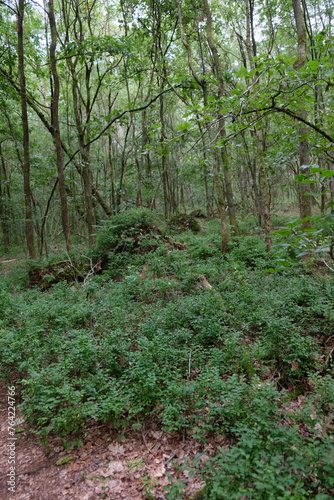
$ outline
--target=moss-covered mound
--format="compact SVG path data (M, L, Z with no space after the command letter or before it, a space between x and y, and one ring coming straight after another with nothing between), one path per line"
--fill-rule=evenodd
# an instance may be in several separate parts
M186 249L186 244L174 241L165 235L158 227L155 214L147 209L134 209L116 215L104 223L97 234L97 244L91 252L90 257L84 256L78 256L61 260L45 262L36 262L29 268L29 286L39 285L43 290L61 281L72 282L82 282L92 275L101 273L110 266L110 255L126 254L129 258L133 255L144 254L156 251L160 246L165 245L171 250L182 250Z
M177 214L170 219L168 224L168 228L173 231L178 232L182 232L190 230L194 233L200 232L201 228L199 223L194 216L185 214Z
M156 250L162 243L168 242L168 240L164 235L157 225L155 214L147 209L133 209L117 215L113 217L102 226L97 236L97 243L96 252L101 255L109 252L118 253L126 252L131 253L145 253Z
M96 274L101 271L101 265L97 262L94 264L87 259L85 262L79 261L74 263L70 258L58 261L52 262L35 262L28 270L29 279L28 286L30 287L37 285L44 290L61 281L70 282L80 282L84 281L84 277L89 273Z

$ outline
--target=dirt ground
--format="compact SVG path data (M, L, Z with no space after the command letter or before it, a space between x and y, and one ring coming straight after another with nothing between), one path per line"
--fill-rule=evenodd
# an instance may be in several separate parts
M187 471L178 470L177 465L185 457L193 458L196 453L203 453L201 460L205 460L215 452L217 446L226 446L225 440L216 436L214 442L201 445L193 439L183 439L178 435L161 431L156 424L151 422L147 429L135 430L131 429L118 434L106 424L89 429L79 438L70 436L65 439L52 437L46 445L41 443L36 435L30 432L18 411L16 418L17 438L15 442L15 494L8 491L8 483L10 467L8 460L13 457L13 450L10 457L10 438L8 428L8 412L7 387L2 384L0 411L1 422L0 435L1 444L0 465L0 500L54 500L59 499L74 500L89 500L103 498L117 500L165 499L164 489L169 483L167 475L182 478L187 486L187 491L190 496L204 485L199 477L188 478ZM76 441L79 446L71 447Z

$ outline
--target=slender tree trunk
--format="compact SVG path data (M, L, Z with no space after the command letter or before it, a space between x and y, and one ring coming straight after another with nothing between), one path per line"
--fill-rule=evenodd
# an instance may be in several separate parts
M149 151L146 147L149 145L150 139L148 133L147 112L145 109L142 113L142 153L144 160L146 182L151 188L153 187L152 178L152 168L150 155Z
M8 199L6 196L6 190L3 186L3 183L7 183L6 173L5 162L2 149L2 145L0 141L0 216L1 224L3 239L3 248L5 253L8 253L9 249L10 241L9 218L8 215Z
M124 137L124 141L122 150L121 161L121 169L119 182L117 192L116 199L117 211L118 211L122 201L124 184L124 180L126 171L127 161L127 147L130 130L131 124L128 124L126 128L126 132Z
M301 68L305 65L307 56L307 36L305 22L300 0L292 0L294 14L297 31L298 40L297 45L297 59L294 64L294 68L297 70ZM299 171L303 174L308 174L310 162L308 138L307 137L308 130L306 126L302 125L299 128ZM307 194L310 189L310 184L304 183L299 186L300 217L304 219L312 216L312 198ZM307 112L304 103L300 103L300 107L299 116L304 119L307 119ZM304 228L311 228L311 222L306 220L303 224Z
M264 163L264 157L266 148L265 143L265 131L264 126L261 122L259 112L256 116L258 120L259 124L251 133L256 143L254 167L255 167L255 177L258 172L259 198L258 203L260 226L263 220L267 253L271 251L272 245L272 241L270 236L272 229L271 221L270 204L271 199L270 194L270 190L267 175L267 170ZM257 53L257 48L254 30L254 0L246 0L246 38L245 42L249 63L251 68L256 70L252 80L252 83L255 89L261 84L260 77L255 60Z
M137 170L136 185L136 206L139 207L143 206L142 187L142 178L141 165L138 158L138 154L137 149L134 128L133 129L133 140L135 144L135 162Z
M85 219L87 226L90 246L94 245L95 237L95 228L96 222L92 195L93 191L93 176L90 161L90 153L89 146L85 146L89 141L82 119L82 111L80 108L78 95L80 91L74 62L68 61L68 65L72 76L72 85L73 107L74 113L81 158L81 163L80 167L83 184L85 213ZM90 92L90 87L89 83L90 77L90 72L89 68L86 68L86 85L87 101L85 106L86 122L89 122L90 106L90 100L89 96Z
M166 133L165 118L165 114L164 97L162 94L160 97L160 122L161 126L160 135L161 160L161 172L163 192L164 204L164 215L167 220L170 216L171 208L170 206L169 185L168 158L167 152L165 150Z
M211 193L209 192L208 177L209 172L208 163L207 150L209 149L207 143L205 134L201 124L199 120L198 122L198 126L200 131L202 143L203 143L203 157L204 163L203 174L203 178L205 190L206 210L208 216L211 216L213 212L212 208L212 204ZM209 127L206 127L206 131L209 132Z
M81 153L82 163L82 174L84 189L84 194L86 214L85 218L88 230L89 244L91 247L95 241L95 230L96 223L94 207L93 199L92 195L93 191L93 174L91 169L90 162L89 153L83 148Z
M59 108L60 86L57 68L56 56L57 34L53 0L48 0L48 14L51 37L51 42L49 51L50 57L50 65L53 87L53 92L51 106L51 125L53 129L53 135L57 161L57 167L59 191L60 198L61 212L62 226L67 250L70 251L71 241L69 223L67 198L64 171L63 154L59 120Z
M229 235L226 214L226 208L225 197L222 182L220 176L219 162L216 148L213 152L213 168L214 190L217 196L217 203L218 213L221 224L221 248L223 253L226 253L228 249ZM204 106L207 106L207 83L204 78L200 78L193 63L192 51L191 46L187 39L186 34L184 30L181 6L180 2L178 0L178 14L180 33L182 42L187 52L188 64L189 69L194 79L202 89L203 93L203 100ZM206 122L206 128L209 138L212 133L209 124ZM203 63L203 72L205 75L204 61Z
M221 249L224 254L228 251L229 235L226 212L226 206L223 186L221 178L220 179L219 164L217 149L214 152L214 166L213 171L214 181L217 198L217 204L219 217L221 225Z
M21 113L21 119L23 135L23 166L24 188L25 212L25 233L29 256L32 260L36 258L36 253L34 239L34 233L32 215L32 205L30 179L30 160L29 137L29 128L27 108L26 85L24 62L23 24L24 14L24 0L19 0L18 5L17 27L18 37L18 69L20 81Z
M330 198L330 202L334 202L334 177L331 177L329 182Z
M214 148L212 154L213 152L213 172L214 186L217 199L218 216L220 220L221 226L221 249L223 253L227 253L228 249L228 245L230 238L227 220L227 206L225 201L226 195L226 186L224 186L223 181L221 175L221 162L223 157L219 154L217 148ZM209 139L212 144L214 140L213 131L208 122L206 122L206 128ZM202 88L203 90L203 97L204 107L208 106L207 87L205 83Z
M219 108L217 114L219 135L222 142L221 153L224 179L230 224L231 224L231 229L234 234L238 234L238 224L237 224L233 191L232 180L229 163L228 154L225 142L226 134L225 117ZM218 85L218 98L220 99L224 94L224 84L222 76L222 70L221 63L216 44L214 40L212 22L212 15L208 0L203 0L203 4L206 17L206 33L209 46L212 54L214 73L217 79Z
M264 153L265 149L263 129L259 127L256 132L257 144L258 162L259 178L259 182L261 189L260 208L263 219L265 235L266 246L267 252L270 252L272 247L272 241L270 235L272 230L270 208L270 193L266 169L264 165Z
M115 215L116 209L116 202L117 204L116 197L115 176L113 156L112 145L112 137L110 131L108 134L108 158L110 178L110 183L111 191L110 195L111 199L111 208L112 208L111 212ZM108 96L108 114L110 115L112 111L111 91L109 91Z
M112 141L111 134L109 134L108 137L108 159L110 178L111 192L110 194L111 198L111 202L112 212L115 213L116 209L116 202L115 183L115 179L113 162L112 147Z

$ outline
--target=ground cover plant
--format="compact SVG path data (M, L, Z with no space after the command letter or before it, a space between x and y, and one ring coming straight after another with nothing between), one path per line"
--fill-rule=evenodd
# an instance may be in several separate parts
M112 224L103 227L91 256L104 252L108 257L108 265L102 274L86 273L81 281L60 281L49 287L28 286L27 268L2 277L0 291L0 357L2 378L19 389L22 410L33 431L46 441L49 435L78 435L94 423L108 421L116 429L146 425L151 421L185 439L190 436L204 443L218 435L226 435L231 444L206 461L184 459L182 467L203 478L205 485L195 498L220 499L331 499L334 493L334 444L332 436L334 401L333 355L334 283L332 276L323 269L321 273L308 263L294 264L276 273L268 272L276 263L265 252L265 243L259 235L245 234L234 238L226 255L220 253L217 221L201 221L201 233L195 234L190 230L172 236L180 245L174 247L171 239L146 212L135 212L115 218ZM183 482L172 478L165 496L169 499L188 498Z

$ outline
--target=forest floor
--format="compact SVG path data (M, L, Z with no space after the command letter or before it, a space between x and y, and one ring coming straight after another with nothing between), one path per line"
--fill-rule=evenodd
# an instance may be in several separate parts
M334 281L326 265L283 261L288 265L280 269L274 257L267 255L263 239L253 234L236 237L227 256L222 257L217 236L216 221L208 221L200 234L176 235L183 244L174 249L169 241L160 241L154 228L148 235L142 229L142 214L132 214L129 220L122 220L122 252L109 252L109 246L120 242L113 225L107 239L108 268L101 274L63 275L69 269L79 270L75 260L80 250L65 260L61 256L37 262L33 276L21 255L15 259L0 259L0 444L0 500L96 499L161 500L243 498L246 490L253 499L284 498L328 500L334 497L333 440L334 380L333 376L334 334ZM16 490L9 492L12 479Z
M79 447L66 449L70 439L53 438L49 439L47 445L41 443L37 436L30 432L18 412L17 421L20 427L15 448L15 493L10 493L7 489L9 449L6 387L2 382L1 386L0 423L0 441L1 445L0 460L1 479L0 484L0 499L5 500L44 500L69 499L92 500L98 498L133 500L140 500L150 498L150 493L157 500L164 500L164 486L169 485L168 472L172 476L178 475L184 480L190 495L202 487L201 479L195 476L190 478L187 471L176 471L175 464L186 456L191 459L197 453L202 453L203 462L215 453L217 446L228 446L225 437L215 436L213 443L202 445L190 438L182 439L175 433L162 432L152 422L149 429L132 430L118 434L106 424L90 429L82 440Z

